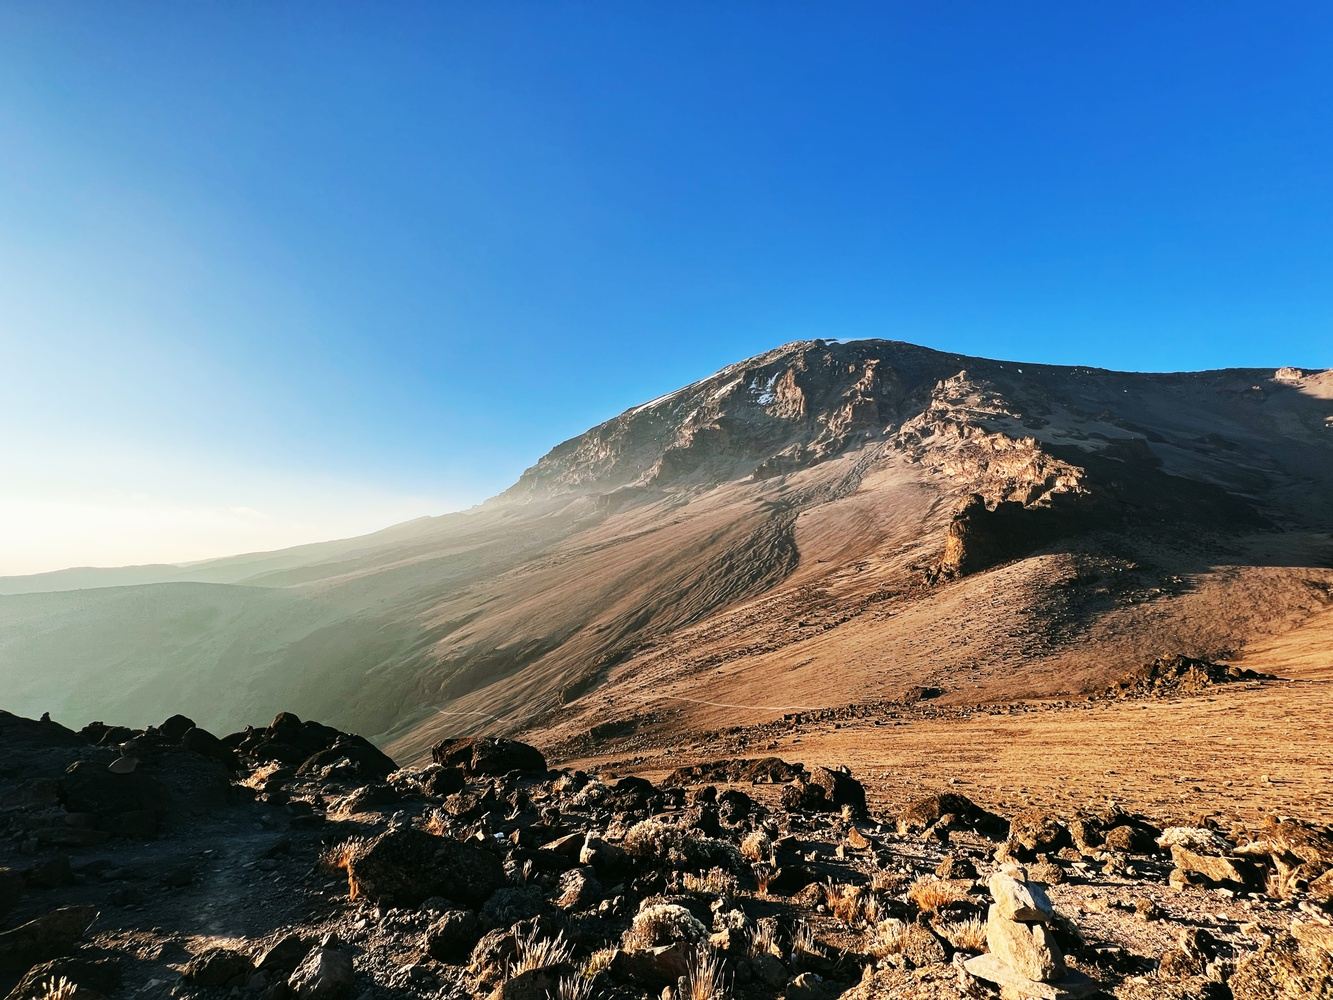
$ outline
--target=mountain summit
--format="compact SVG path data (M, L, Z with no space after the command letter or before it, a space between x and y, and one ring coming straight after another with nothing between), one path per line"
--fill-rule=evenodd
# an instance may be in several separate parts
M1233 657L1253 642L1299 628L1333 601L1333 372L1285 368L1146 375L962 357L889 340L808 341L784 345L634 408L550 450L506 492L473 510L409 523L362 538L177 567L59 573L0 581L0 644L16 711L147 722L178 706L218 729L291 705L350 730L376 732L409 756L440 735L482 726L572 740L595 724L621 734L718 725L798 707L842 706L930 687L943 703L1091 691L1162 652Z

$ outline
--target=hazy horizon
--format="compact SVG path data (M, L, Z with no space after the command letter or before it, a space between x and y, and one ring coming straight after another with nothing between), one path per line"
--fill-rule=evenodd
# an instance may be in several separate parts
M202 559L357 534L470 505L498 492L549 448L606 417L792 339L886 337L968 355L1141 370L1328 365L1333 293L1326 115L1333 13L1315 4L1259 14L1140 5L1085 12L1058 5L952 14L854 5L821 19L799 6L735 4L723 10L500 5L352 9L76 6L58 2L0 9L0 219L0 395L8 429L0 438L0 575Z

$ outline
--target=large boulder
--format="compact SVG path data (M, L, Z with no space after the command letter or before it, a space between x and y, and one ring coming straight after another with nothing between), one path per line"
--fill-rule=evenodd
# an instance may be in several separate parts
M514 771L530 774L544 774L547 770L547 764L541 752L529 745L516 740L496 737L465 737L442 741L433 748L432 755L434 762L444 767L461 767L468 775L502 775Z
M1172 859L1178 870L1202 876L1208 883L1233 887L1258 888L1263 884L1263 871L1259 866L1245 859L1200 853L1179 845L1171 847Z
M853 777L847 767L834 769L817 765L811 772L809 781L824 788L826 797L835 808L849 807L856 815L864 815L867 810L866 794L863 785Z
M918 834L944 819L950 827L970 829L993 840L1003 839L1008 833L1009 823L998 815L977 805L962 794L946 792L932 794L916 799L900 812L897 818L897 829L903 835Z
M322 768L346 760L358 776L383 779L398 769L396 762L364 738L353 734L340 734L332 745L316 752L305 759L298 768L299 774L310 774Z
M1052 934L1044 924L1020 922L1003 915L997 905L991 904L986 929L987 951L1027 979L1045 982L1063 975L1065 970L1063 956Z
M1038 882L1027 881L1019 870L1011 869L994 873L989 879L988 886L993 897L996 913L1004 919L1029 923L1039 922L1052 923L1055 919L1055 912L1044 885Z
M465 776L460 768L452 767L446 768L434 767L422 777L420 787L424 794L437 797L444 797L460 791L465 787Z
M104 761L80 760L70 765L57 785L57 796L67 812L90 815L98 828L107 832L131 836L151 835L157 831L166 812L168 795L166 787L139 767L127 772L113 772Z
M310 721L303 721L292 712L280 712L268 726L262 729L249 728L244 732L225 737L223 742L238 753L251 767L273 763L290 766L297 766L314 754L333 745L343 734L334 728Z
M476 944L481 935L480 923L476 914L471 910L448 910L434 921L426 931L423 940L423 949L435 959L443 962L456 963L465 958Z
M114 993L121 981L121 968L114 959L87 959L68 957L40 963L29 969L4 1000L52 1000L51 983L62 981L67 984L65 993L58 994L62 1000L99 1000Z
M803 775L799 775L795 781L783 787L780 796L780 802L783 808L790 812L805 812L825 810L830 807L825 786L810 781Z
M1265 852L1277 857L1288 857L1307 866L1307 873L1313 876L1333 868L1333 829L1317 827L1297 820L1270 818L1260 831L1255 844Z
M556 963L552 965L526 969L503 979L489 995L489 1000L545 1000L558 995L560 980L573 978L574 970L568 963Z
M1040 853L1053 853L1072 843L1069 833L1056 817L1040 809L1027 809L1013 816L1010 821L1009 842L1015 853L1030 858Z
M1240 959L1228 984L1235 1000L1327 1000L1333 996L1333 956L1321 948L1304 946L1290 936L1282 935Z
M86 905L77 905L59 908L0 934L0 969L22 971L37 963L66 954L80 938L98 915L97 907Z
M351 898L365 897L383 905L406 907L414 906L431 897L440 897L476 907L483 903L506 882L502 861L495 855L479 847L431 834L419 829L405 827L389 831L350 851L346 861Z
M219 761L229 768L233 767L235 762L233 753L218 737L206 730L194 726L180 737L179 744L183 750Z
M176 743L190 730L196 728L195 722L186 716L178 714L170 717L157 727L158 733L169 742Z

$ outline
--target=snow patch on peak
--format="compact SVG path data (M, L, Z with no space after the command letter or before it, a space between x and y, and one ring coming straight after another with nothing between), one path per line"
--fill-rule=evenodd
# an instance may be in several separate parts
M780 374L779 372L775 372L768 377L761 390L760 385L760 379L757 375L749 387L749 391L756 393L755 402L761 406L769 406L776 401L775 386Z

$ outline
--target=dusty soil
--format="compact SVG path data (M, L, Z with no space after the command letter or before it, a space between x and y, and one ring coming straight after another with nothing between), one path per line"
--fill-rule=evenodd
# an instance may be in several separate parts
M762 753L824 765L851 764L866 783L873 803L891 809L926 789L958 789L982 804L1004 811L1031 803L1051 808L1106 798L1155 817L1180 819L1201 814L1255 820L1271 814L1333 815L1333 680L1293 682L1256 682L1195 697L1085 704L993 706L932 719L905 713L894 719L782 724L756 727L658 751L581 756L566 762L576 767L604 766L613 771L658 776L683 763Z

